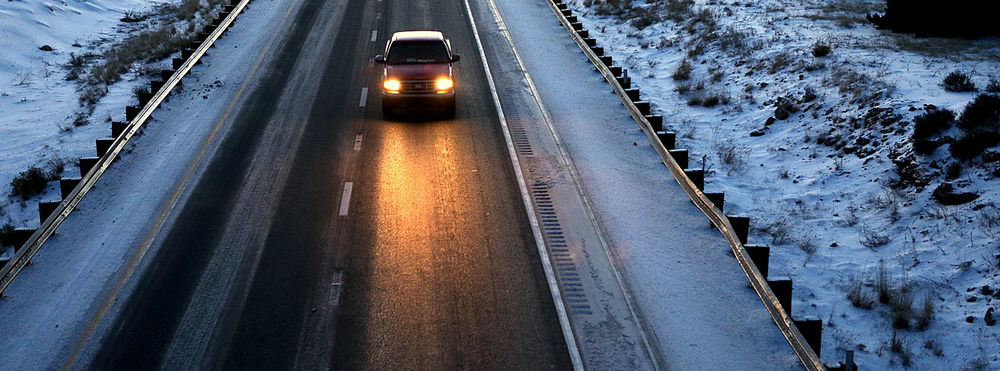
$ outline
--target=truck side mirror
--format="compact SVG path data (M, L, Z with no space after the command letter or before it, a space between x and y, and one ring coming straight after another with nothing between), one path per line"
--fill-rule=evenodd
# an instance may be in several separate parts
M451 60L452 62L456 62L460 60L460 55L458 54L453 54Z
M375 55L374 61L377 63L385 63L385 59L383 55L377 55L376 57Z

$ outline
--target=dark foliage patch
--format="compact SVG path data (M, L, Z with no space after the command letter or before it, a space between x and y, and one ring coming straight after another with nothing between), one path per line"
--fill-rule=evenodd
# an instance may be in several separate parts
M925 139L949 127L955 118L955 113L947 109L931 109L923 114L919 115L914 118L914 129L912 137L915 141L919 139Z
M20 197L23 199L27 199L44 191L46 184L48 180L45 175L44 171L40 168L34 166L21 173L11 181L12 189L11 195Z
M975 85L968 74L958 71L953 71L946 76L943 81L942 84L945 90L951 92L972 92L977 90Z
M10 246L14 244L13 238L14 232L14 226L9 223L6 223L2 226L0 226L0 246Z
M1000 28L995 26L995 2L986 0L951 2L944 6L940 0L886 0L886 11L884 15L873 14L867 17L870 22L874 23L877 27L903 33L915 33L919 36L972 37L991 35L1000 35Z

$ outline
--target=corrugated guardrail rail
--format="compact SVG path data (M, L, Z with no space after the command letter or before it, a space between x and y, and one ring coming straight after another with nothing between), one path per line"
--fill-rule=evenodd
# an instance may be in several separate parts
M195 49L185 49L180 53L187 60L175 59L173 66L175 70L171 76L162 82L162 86L151 96L123 129L109 144L98 140L98 153L102 152L101 145L110 145L83 176L72 190L64 195L63 200L54 208L40 225L16 252L14 256L0 271L0 297L16 276L30 261L47 239L51 237L59 226L76 207L118 156L128 142L150 117L152 113L180 82L184 77L246 7L250 0L227 0L222 10L214 20L206 25L206 31L198 34Z
M561 0L545 0L578 45L609 83L633 118L638 124L674 178L692 201L722 233L730 246L735 257L774 321L806 369L811 370L826 370L817 354L802 334L788 312L784 309L766 280L752 260L729 218L698 188L703 188L703 172L698 171L694 180L689 175L692 171L681 166L664 143L648 117L650 107L648 102L638 101L638 90L623 88L622 83L630 85L629 79L621 67L611 65L610 57L604 57L602 48L596 47L595 41L582 35L587 33ZM598 55L594 50L599 50L602 55ZM612 69L618 71L619 75L615 74ZM683 162L687 162L686 153Z

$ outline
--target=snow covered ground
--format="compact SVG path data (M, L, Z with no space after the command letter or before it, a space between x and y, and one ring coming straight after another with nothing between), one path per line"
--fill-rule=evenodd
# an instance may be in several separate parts
M165 2L161 0L17 1L0 1L0 51L0 102L0 173L0 192L5 196L12 191L10 180L33 165L48 170L58 163L64 163L64 175L73 176L77 174L76 159L95 155L94 140L110 136L110 120L124 121L124 106L135 102L132 88L141 82L133 73L126 75L124 81L111 87L106 97L97 104L86 125L74 125L75 118L85 109L79 102L78 81L67 81L71 56L82 56L90 53L97 54L115 40L120 39L139 24L124 24L119 21L127 12L145 12ZM9 223L15 227L35 227L39 224L36 204L39 199L50 200L60 198L54 183L43 196L23 201L19 198L0 197L0 225ZM52 51L41 50L47 45Z
M911 155L912 120L929 104L959 113L976 94L946 92L940 84L947 73L957 70L969 74L980 89L1000 73L1000 39L964 40L920 39L873 29L863 15L884 10L882 0L828 0L696 1L686 14L676 1L631 2L638 10L623 13L620 2L572 0L570 7L609 55L628 69L633 82L678 135L681 148L690 148L693 167L706 166L708 191L725 191L727 213L750 214L753 229L749 242L771 244L770 274L794 279L793 317L816 316L824 320L823 360L830 365L844 359L845 350L854 350L861 368L882 369L910 366L919 369L1000 369L998 328L983 324L987 308L993 307L998 283L998 246L996 164L978 159L968 163L951 181L960 191L979 194L977 201L948 207L931 199L931 192L945 180L945 170L953 161L945 145L929 156ZM911 308L907 328L893 331L891 303L878 302L879 263L883 261L890 295L913 300L896 308ZM927 186L892 186L900 177L893 161L908 158L929 173ZM773 120L779 99L790 101L800 109L782 120ZM924 331L916 328L927 297L933 308L933 317ZM675 80L674 74L686 59L692 68L688 78ZM847 296L853 290L870 305L870 309L854 306ZM815 44L831 46L828 56L813 56ZM700 103L714 96L720 100L718 105ZM957 129L944 132L956 137Z

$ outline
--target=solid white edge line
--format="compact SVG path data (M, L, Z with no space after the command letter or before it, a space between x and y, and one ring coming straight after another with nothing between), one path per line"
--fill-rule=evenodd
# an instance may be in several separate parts
M649 333L643 325L644 318L639 311L629 288L617 267L619 261L611 250L603 229L597 218L582 186L578 171L554 127L551 117L543 102L531 77L502 18L494 0L487 0L496 22L500 25L500 31L509 45L522 72L532 95L555 142L561 159L573 180L574 187L582 202L586 213L611 264L612 270L620 289L622 290L628 311L636 321L635 323L647 355L655 370L663 369Z
M361 89L361 94L360 98L359 107L365 107L368 93L368 89L369 88L365 87Z
M377 37L377 30L372 30L371 37L371 42L375 42Z
M562 297L539 225L527 188L526 184L513 143L511 136L482 44L468 0L463 0L474 36L479 54L481 58L493 101L497 112L518 184L529 220L544 271L554 303L572 364L575 370L580 371L584 370L578 343L576 341Z
M342 198L339 211L339 216L346 216L348 213L351 195L353 187L353 182L345 182Z

